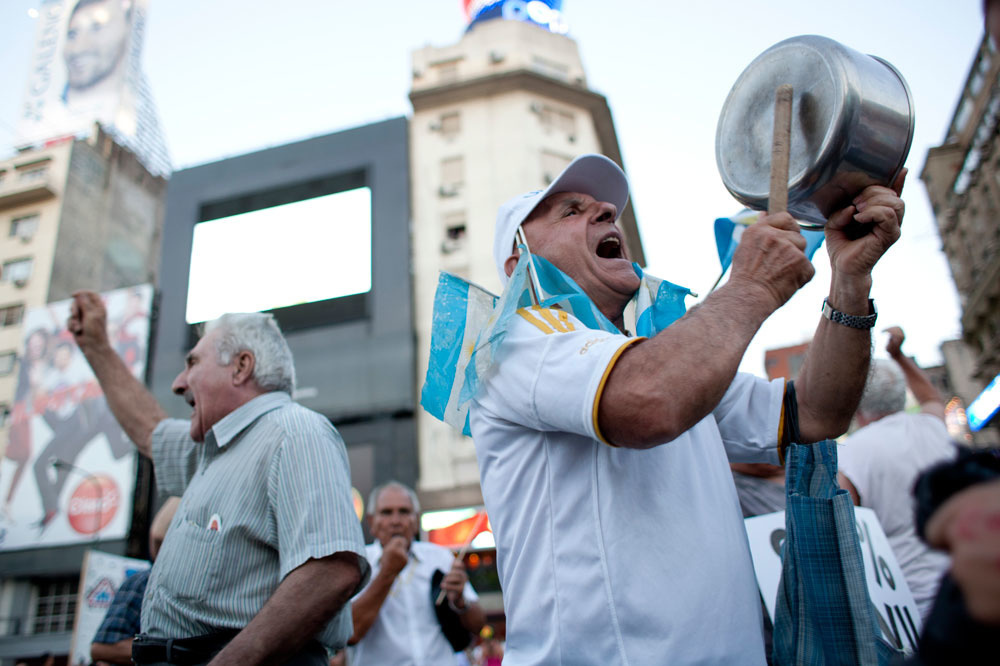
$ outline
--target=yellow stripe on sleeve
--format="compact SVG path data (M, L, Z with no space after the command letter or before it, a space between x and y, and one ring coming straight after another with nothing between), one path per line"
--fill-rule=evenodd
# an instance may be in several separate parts
M547 335L555 332L547 324L536 317L530 312L529 308L521 308L516 311L516 313Z
M530 306L532 307L521 308L516 311L520 316L546 334L557 332L567 333L575 330L574 324L570 321L568 313L563 310L548 308L542 308L538 306Z
M603 374L594 399L592 414L594 430L598 439L605 444L617 448L617 446L606 439L601 433L598 421L598 409L605 385L608 378L617 361L625 350L632 345L648 338L642 337L636 337L628 340L618 349L610 360Z
M570 332L575 330L573 323L569 321L569 317L567 312L563 310L540 308L534 305L532 309L537 309L538 313L557 331L562 332Z

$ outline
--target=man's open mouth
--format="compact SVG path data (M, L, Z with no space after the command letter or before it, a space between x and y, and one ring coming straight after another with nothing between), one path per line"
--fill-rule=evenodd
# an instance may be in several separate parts
M599 257L607 259L618 259L623 258L621 242L618 237L612 235L602 240L597 246L596 253Z

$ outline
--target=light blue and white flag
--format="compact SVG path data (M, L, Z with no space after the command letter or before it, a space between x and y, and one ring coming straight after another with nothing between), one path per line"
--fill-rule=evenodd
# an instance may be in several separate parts
M715 220L714 225L715 236L720 263L723 273L727 270L731 263L733 255L743 233L747 227L757 222L761 212L748 209L744 209L730 217L719 218ZM822 245L825 233L821 230L805 230L800 230L807 242L805 253L810 261L818 248Z
M432 415L469 435L469 405L479 388L481 380L493 365L506 334L510 319L519 308L536 306L532 296L530 262L542 293L536 295L538 308L558 308L572 314L588 328L615 333L619 332L572 279L542 257L531 255L522 248L521 256L502 295L498 297L454 275L442 272L435 298L429 363L420 403ZM635 334L648 337L654 335L681 317L687 311L683 298L691 293L688 289L645 274L638 265L632 264L641 281L635 297Z

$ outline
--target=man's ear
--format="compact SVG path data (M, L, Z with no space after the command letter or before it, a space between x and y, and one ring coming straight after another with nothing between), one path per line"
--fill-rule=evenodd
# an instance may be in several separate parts
M253 378L255 363L255 359L253 355L250 351L244 350L237 353L235 357L233 380L234 385L238 386L244 384Z
M512 274L516 266L519 259L519 253L516 249L504 262L504 271L508 277Z

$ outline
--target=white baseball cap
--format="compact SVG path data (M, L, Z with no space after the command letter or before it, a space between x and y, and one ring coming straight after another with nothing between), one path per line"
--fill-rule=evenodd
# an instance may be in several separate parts
M563 192L578 192L592 196L599 201L615 205L619 218L628 202L629 185L627 178L619 166L607 157L597 154L584 154L574 159L551 183L546 189L526 193L513 198L502 205L498 211L493 252L496 265L502 284L506 285L508 278L503 265L510 255L518 227L528 218L540 202L552 194Z

